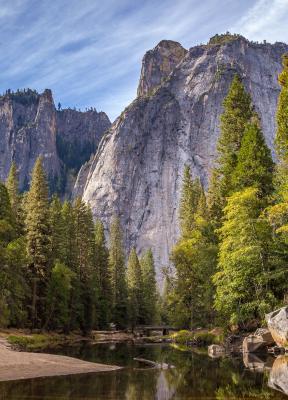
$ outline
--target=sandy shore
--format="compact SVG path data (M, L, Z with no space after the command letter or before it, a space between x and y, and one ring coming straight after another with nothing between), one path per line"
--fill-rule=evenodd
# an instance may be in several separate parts
M14 380L53 376L67 375L111 371L122 368L117 366L100 364L88 362L73 358L64 356L36 353L18 352L11 349L5 339L0 339L0 381Z

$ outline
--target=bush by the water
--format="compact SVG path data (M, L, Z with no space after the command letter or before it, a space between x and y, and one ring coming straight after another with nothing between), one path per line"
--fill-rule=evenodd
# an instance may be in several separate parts
M181 330L171 335L170 337L172 341L178 344L185 344L204 345L217 344L222 343L223 339L223 335L220 333L221 334L216 334L212 332L206 332L208 331L202 332L204 331L196 332L185 330Z

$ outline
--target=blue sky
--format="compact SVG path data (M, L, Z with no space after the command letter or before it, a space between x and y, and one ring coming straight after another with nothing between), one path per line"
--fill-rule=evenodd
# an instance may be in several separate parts
M56 105L60 101L63 107L71 106L83 109L92 106L105 111L113 121L120 113L135 97L141 66L141 61L145 52L156 45L162 39L178 40L186 49L200 43L205 43L213 34L228 31L240 33L252 40L263 40L288 42L288 0L133 0L0 0L0 93L9 88L14 89L28 87L41 91L48 87L52 89Z

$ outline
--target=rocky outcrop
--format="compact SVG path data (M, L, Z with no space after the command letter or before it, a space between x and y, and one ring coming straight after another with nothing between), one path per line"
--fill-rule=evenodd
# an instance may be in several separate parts
M269 330L267 329L260 329L262 330L258 330L252 335L250 335L244 338L242 347L243 351L243 353L252 353L263 352L263 350L267 351L268 347L274 344L274 340Z
M60 159L70 168L78 170L90 157L96 150L104 132L111 126L108 116L103 112L97 112L94 108L85 112L81 112L70 109L64 109L56 113L57 131L57 148Z
M276 360L275 360L273 364L272 369L269 375L268 386L273 389L277 390L287 395L288 395L288 357L286 356L278 356Z
M51 91L47 89L41 95L32 90L18 91L14 93L9 91L4 95L0 97L0 180L4 181L7 177L12 161L15 161L18 169L19 180L21 189L28 189L30 174L36 159L40 154L43 158L43 162L49 181L51 190L64 191L67 178L67 171L73 169L77 172L82 164L90 158L91 154L95 151L104 132L111 124L105 113L98 113L94 110L83 112L71 110L56 111Z
M30 173L37 157L41 154L43 157L43 162L49 177L56 177L60 176L60 162L57 155L56 144L56 115L51 90L46 90L40 95L33 91L20 92L14 94L8 93L0 98L0 179L5 180L8 174L12 161L16 162L19 173L19 179L21 188L27 188L30 177Z
M183 59L187 52L187 50L182 47L180 43L172 41L166 40L162 40L155 48L147 52L144 57L142 62L142 66L140 79L138 87L137 94L139 96L146 95L153 92L151 91L156 88L163 83L179 62Z
M163 46L161 42L152 52L148 52L144 59L138 92L139 96L118 118L100 144L99 149L91 165L84 188L83 199L91 205L95 217L101 217L107 226L113 213L120 215L125 233L125 242L127 250L136 245L139 252L150 247L153 249L159 274L160 267L169 263L169 253L179 234L179 228L177 215L184 165L189 164L194 176L199 176L203 184L207 187L209 171L215 157L217 140L219 136L219 117L222 111L222 103L235 73L239 74L251 96L261 119L266 141L272 150L275 128L275 113L279 89L277 76L281 69L281 55L288 50L287 45L279 43L274 45L252 43L243 38L239 37L221 44L212 44L193 47L186 53L176 44ZM164 60L172 60L162 76L161 67L162 47L166 49ZM180 55L175 58L175 48Z
M265 316L267 324L273 338L277 345L277 346L281 347L288 348L288 308L287 306L279 309L270 313Z

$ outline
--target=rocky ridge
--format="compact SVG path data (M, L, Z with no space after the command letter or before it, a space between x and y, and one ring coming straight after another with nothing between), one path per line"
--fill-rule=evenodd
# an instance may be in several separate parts
M222 111L222 103L235 73L239 74L252 97L255 107L261 118L265 138L272 151L275 128L275 114L279 89L277 76L281 69L281 55L288 50L288 46L282 43L268 44L253 43L240 36L233 36L218 44L216 39L207 45L196 46L186 51L177 42L163 41L144 56L137 98L121 115L114 123L100 143L97 153L85 170L86 178L82 179L83 199L91 205L95 218L101 217L107 227L113 213L120 216L125 232L125 243L128 251L134 244L139 252L150 247L153 249L159 274L160 267L169 263L169 251L179 235L179 228L177 214L184 164L190 165L194 176L199 176L203 184L207 187L209 172L215 158L217 140L219 136L219 117Z
M111 125L109 119L105 113L94 110L83 112L70 109L56 110L53 99L51 90L46 89L43 93L39 94L35 91L29 89L14 93L10 91L0 97L0 180L4 181L7 177L12 161L16 163L18 170L20 187L23 191L28 188L30 174L36 159L40 154L43 158L43 163L48 176L51 191L65 192L68 171L77 172L82 164L88 160L92 153L96 151L99 142L103 134Z

